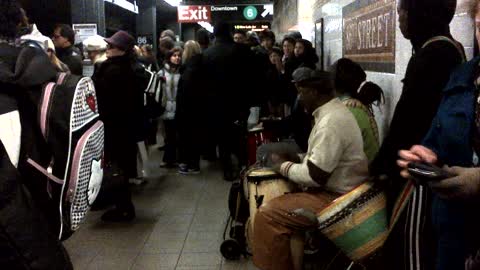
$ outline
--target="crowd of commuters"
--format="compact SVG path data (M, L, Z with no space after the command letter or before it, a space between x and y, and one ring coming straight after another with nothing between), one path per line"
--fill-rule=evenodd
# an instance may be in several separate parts
M402 35L412 43L413 51L403 81L403 88L385 139L381 143L373 108L384 103L384 93L379 86L368 80L362 66L347 58L339 59L325 71L317 69L319 58L312 44L297 32L288 33L280 41L270 29L258 33L232 29L225 23L216 24L213 36L203 28L196 32L195 40L179 41L171 29L160 34L157 53L150 45L136 46L132 35L120 30L108 38L96 36L84 40L82 49L93 66L92 79L96 90L100 117L105 126L105 187L110 183L111 189L101 194L94 208L102 208L102 203L115 205L101 217L106 222L125 222L135 219L135 208L132 202L129 184L141 178L138 160L140 141L163 150L163 160L159 167L176 170L183 175L201 173L200 159L220 160L225 181L239 180L241 171L250 165L247 154L248 131L275 123L275 141L258 147L257 159L300 187L300 192L285 194L260 207L256 215L249 241L254 264L263 270L302 269L305 231L316 226L316 220L298 213L299 208L318 214L334 200L371 179L387 183L388 211L405 186L406 180L414 178L407 171L409 162L421 162L441 166L451 177L447 179L416 186L405 210L392 230L383 250L388 265L381 269L439 270L480 269L477 252L480 246L479 221L475 213L480 193L479 144L480 128L478 90L478 57L467 63L463 46L450 35L449 25L455 14L456 0L399 0L398 5L399 22ZM26 92L37 91L46 83L56 80L59 73L83 76L83 55L75 45L75 33L69 25L56 24L50 38L39 32L15 0L0 0L0 251L0 264L8 269L72 269L68 255L51 228L47 212L52 208L40 199L34 183L24 171L26 151L44 151L31 125L35 120L25 118ZM476 37L480 41L480 0L470 0L470 14L475 23Z

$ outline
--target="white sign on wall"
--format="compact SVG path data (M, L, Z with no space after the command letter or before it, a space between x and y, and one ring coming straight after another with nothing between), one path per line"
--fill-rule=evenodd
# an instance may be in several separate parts
M73 24L73 27L72 27L75 32L75 43L81 43L86 39L89 37L97 35L97 24Z

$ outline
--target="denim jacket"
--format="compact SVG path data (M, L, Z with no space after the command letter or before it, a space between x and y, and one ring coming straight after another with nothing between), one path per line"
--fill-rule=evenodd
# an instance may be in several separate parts
M444 90L443 97L437 113L427 134L422 144L431 149L437 154L440 163L452 166L472 167L473 163L473 145L472 141L475 124L476 89L474 82L480 57L478 57L458 67L450 76L450 80ZM465 232L466 226L470 223L468 217L468 205L463 202L444 200L434 195L431 208L432 223L437 239L437 251L436 270L442 270L463 269L465 258L468 252L468 242Z
M472 167L473 152L472 137L475 126L475 116L476 88L474 84L474 79L476 69L480 60L479 56L472 60L458 67L452 74L448 83L443 92L444 95L430 129L423 141L423 145L431 149L438 155L439 161L450 166L455 166Z

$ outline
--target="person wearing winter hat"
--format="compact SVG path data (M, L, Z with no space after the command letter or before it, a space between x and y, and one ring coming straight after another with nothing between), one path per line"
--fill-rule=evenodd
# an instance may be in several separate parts
M136 176L136 138L135 133L138 120L137 103L142 101L137 101L138 86L134 69L134 38L125 31L118 31L111 37L105 39L107 46L106 54L108 59L102 64L92 78L96 86L100 117L105 125L105 161L107 165L107 170L113 170L108 175L119 174L115 179L105 179L105 181L115 181L116 191L114 195L114 201L116 208L108 211L102 216L102 220L109 222L123 222L133 220L135 216L135 210L131 198L131 193L129 189L128 178Z
M107 45L108 45L104 38L98 35L93 36L89 37L83 41L83 47L84 45L86 52L87 50L88 57L92 62L94 65L94 73L98 68L98 66L102 63L107 60L107 56L106 53L107 49Z
M448 94L444 89L448 84L450 75L465 58L463 46L452 37L449 25L455 13L456 0L400 0L398 4L399 26L403 36L410 41L413 51L406 70L401 96L396 106L389 129L377 155L371 165L371 171L374 176L383 175L388 176L389 194L394 198L404 190L405 180L400 178L400 169L397 164L399 150L410 149L415 145L421 144L427 134L442 99ZM425 186L419 186L414 189L412 196L392 232L386 244L385 250L389 261L395 261L388 269L464 269L465 251L463 247L465 241L463 225L465 221L462 215L464 207L441 199ZM435 130L446 130L446 126L442 126L435 124ZM459 134L467 134L454 129ZM455 118L455 122L462 118ZM447 143L443 145L456 145Z

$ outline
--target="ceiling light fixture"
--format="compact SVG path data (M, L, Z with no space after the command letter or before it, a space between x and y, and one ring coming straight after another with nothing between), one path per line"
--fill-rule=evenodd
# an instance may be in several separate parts
M108 2L121 7L134 13L138 14L138 7L136 1L132 1L134 2L132 3L126 0L105 0L103 1Z
M214 28L210 23L206 22L199 22L197 23L211 33L215 32L214 31Z
M182 1L183 0L162 0L167 3L171 6L175 7L179 6Z

